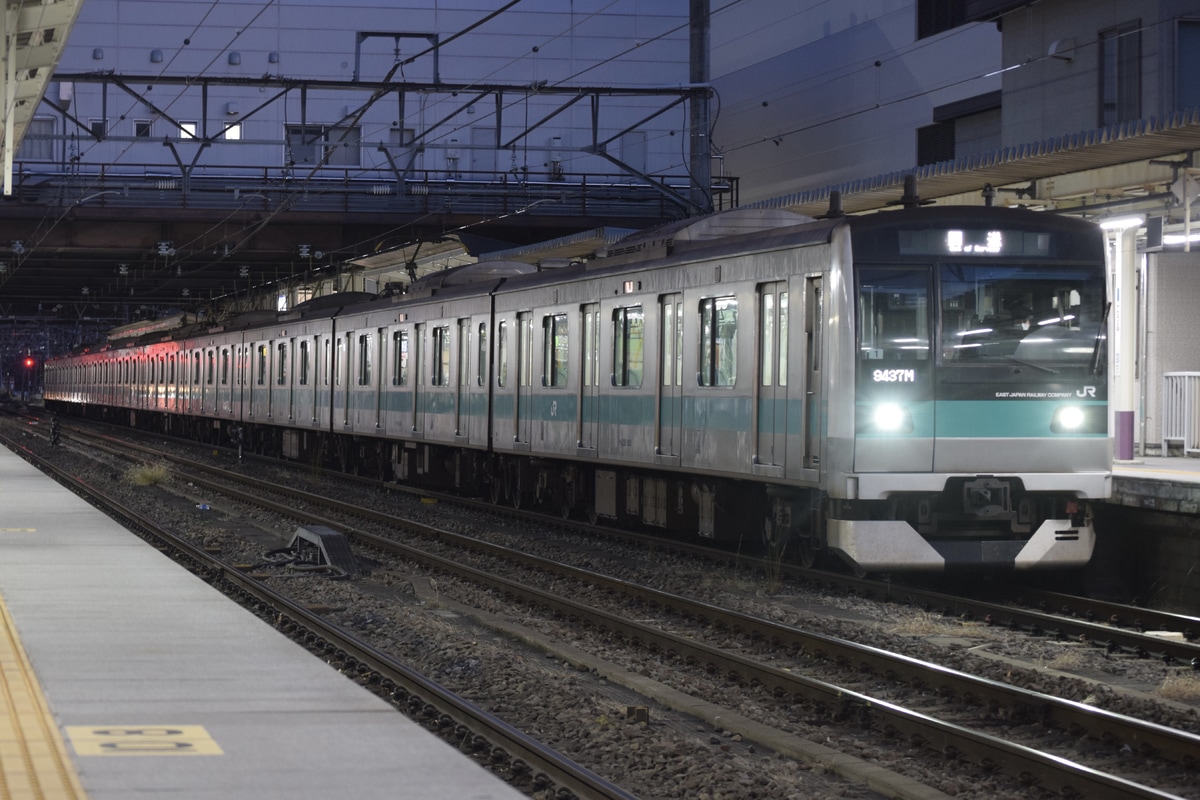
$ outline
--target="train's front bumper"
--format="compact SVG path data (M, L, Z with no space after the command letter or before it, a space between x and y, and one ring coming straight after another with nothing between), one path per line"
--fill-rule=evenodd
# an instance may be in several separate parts
M1081 525L1073 525L1069 519L1046 520L1027 540L972 538L927 540L905 521L828 520L828 547L860 573L902 571L940 572L953 569L999 568L1030 569L1079 568L1091 559L1095 542L1095 531L1090 519Z

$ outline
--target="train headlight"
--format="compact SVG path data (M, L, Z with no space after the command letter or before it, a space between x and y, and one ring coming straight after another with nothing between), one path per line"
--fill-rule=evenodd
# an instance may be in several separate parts
M1052 432L1078 432L1083 428L1087 418L1083 408L1076 406L1064 406L1057 409L1052 419L1051 428Z
M891 433L912 431L912 419L906 409L894 403L884 403L875 407L873 414L873 420L876 430Z

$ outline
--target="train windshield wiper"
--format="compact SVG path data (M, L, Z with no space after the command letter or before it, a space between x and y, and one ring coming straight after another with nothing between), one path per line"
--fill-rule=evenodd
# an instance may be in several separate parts
M1025 366L1052 374L1058 374L1059 371L1055 369L1006 355L1003 357L1007 362L1023 366Z
M1100 361L1100 357L1106 337L1106 324L1112 305L1111 300L1105 306L1100 322L1095 339L1095 343L1091 359L1091 374L1098 377L1102 372Z

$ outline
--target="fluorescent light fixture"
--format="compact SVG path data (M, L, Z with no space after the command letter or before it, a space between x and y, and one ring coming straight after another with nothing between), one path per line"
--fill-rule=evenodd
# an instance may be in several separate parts
M1200 241L1200 233L1194 233L1189 235L1183 234L1164 234L1162 241L1166 245L1170 245L1183 244L1187 242L1196 242Z
M1135 227L1141 227L1144 223L1144 217L1140 216L1131 216L1127 217L1115 217L1103 220L1099 223L1101 228L1106 230L1121 231Z

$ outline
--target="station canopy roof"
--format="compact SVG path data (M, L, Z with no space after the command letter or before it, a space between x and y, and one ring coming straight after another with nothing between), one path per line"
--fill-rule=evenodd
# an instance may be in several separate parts
M0 98L8 98L10 89L15 87L13 104L3 103L3 124L0 128L0 150L3 154L3 194L10 194L12 161L34 114L40 103L76 19L83 0L5 0L5 14L0 20L0 42L5 43L3 67L0 71ZM15 23L15 30L8 30Z

